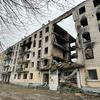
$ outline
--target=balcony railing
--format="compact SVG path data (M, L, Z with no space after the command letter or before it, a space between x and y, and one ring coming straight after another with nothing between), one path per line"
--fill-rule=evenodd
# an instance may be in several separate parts
M2 74L8 74L8 71L4 70L3 69Z
M12 73L10 72L12 71L11 68L5 68L7 69L3 69L2 72L4 74Z
M16 72L20 73L29 72L29 69L28 68L18 67L17 69L16 67Z
M23 70L23 68L21 67L17 68L16 67L16 72L22 72Z

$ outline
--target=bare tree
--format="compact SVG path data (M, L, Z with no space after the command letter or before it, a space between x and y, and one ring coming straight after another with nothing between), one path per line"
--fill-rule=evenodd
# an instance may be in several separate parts
M5 27L9 28L9 26L14 25L17 29L19 25L20 25L24 26L26 23L27 18L29 20L33 19L31 18L37 19L37 16L42 16L46 15L46 14L51 6L53 6L59 8L61 10L65 10L67 6L67 10L69 8L69 4L71 6L73 5L75 1L73 0L0 0L0 23L1 27L7 26Z

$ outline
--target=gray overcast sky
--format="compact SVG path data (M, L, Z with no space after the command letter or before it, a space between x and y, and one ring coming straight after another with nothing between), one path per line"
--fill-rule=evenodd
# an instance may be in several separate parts
M52 8L50 12L51 12L50 15L49 15L46 17L42 18L38 18L39 20L39 22L35 21L34 22L33 24L31 23L27 25L26 24L27 30L21 29L23 30L19 31L14 28L13 27L12 32L9 32L9 30L5 29L2 28L0 31L0 41L2 42L3 46L3 48L6 48L10 46L11 45L12 45L21 39L25 36L26 36L32 33L41 27L43 23L46 24L48 23L48 20L52 20L63 14L63 13L67 11L62 11L55 9L57 8ZM76 37L76 33L74 25L74 22L71 20L73 20L71 16L70 18L69 18L65 20L64 20L60 23L58 24L61 26L69 32L72 36ZM75 2L74 6L84 1L85 0L75 0ZM73 27L73 31L72 29Z

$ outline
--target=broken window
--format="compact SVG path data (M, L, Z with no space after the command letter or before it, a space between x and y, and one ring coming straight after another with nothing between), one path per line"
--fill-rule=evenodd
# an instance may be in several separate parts
M84 32L86 33L83 33L82 37L83 35L83 42L86 42L84 43L89 42L91 41L90 33L88 32Z
M94 58L93 49L89 47L85 49L85 55L86 59L93 59Z
M29 54L27 54L26 56L27 60L29 58Z
M32 37L29 37L28 41L31 41L32 39Z
M48 84L49 84L49 74L48 73L44 73L43 76L43 83Z
M88 78L91 80L97 80L98 79L97 74L97 73L96 69L90 69L92 70L88 70Z
M88 24L87 18L84 16L83 16L80 22L83 27L87 26Z
M14 79L16 79L16 73L14 76Z
M30 79L33 79L33 73L30 73Z
M33 52L33 58L35 56L35 52Z
M21 74L19 72L18 77L19 80L21 78Z
M42 44L42 42L43 41L39 40L39 44L38 47L40 48Z
M37 61L37 66L39 69L40 65L40 61Z
M27 62L24 66L24 68L28 68L28 64Z
M83 33L82 37L83 35L83 41L85 45L85 55L86 59L90 59L94 58L93 49L92 43L91 40L90 33L89 32Z
M96 14L97 20L100 20L100 12L99 12L97 13Z
M24 74L23 75L23 79L27 79L27 73L26 73Z
M56 24L54 24L54 31L53 35L54 33L54 38L53 45L57 48L59 48L62 52L62 54L66 54L64 53L66 50L67 46L65 45L67 45L67 41L73 42L75 41L73 41L74 39L74 38L70 36L67 32L67 30L66 32L63 28Z
M100 0L93 0L94 6L95 7L99 5L100 5Z
M45 54L49 53L48 52L48 47L46 47L45 50Z
M46 27L45 31L46 33L49 32L49 27Z
M33 46L34 47L36 47L36 41L34 39Z
M32 62L32 67L34 67L34 62Z
M24 40L23 43L26 44L26 40Z
M40 31L40 35L39 38L42 38L42 31Z
M15 65L14 67L13 65L12 71L13 73L15 69Z
M30 42L27 46L27 49L30 49L31 48L31 44Z
M45 67L48 63L48 59L45 59L44 61L44 65Z
M34 34L34 40L37 36L37 34Z
M48 42L48 36L45 37L45 42Z
M99 30L100 32L100 24L98 24Z
M79 14L81 14L85 12L86 12L85 7L84 5L83 7L79 9Z
M41 50L38 50L38 58L42 57L41 56Z

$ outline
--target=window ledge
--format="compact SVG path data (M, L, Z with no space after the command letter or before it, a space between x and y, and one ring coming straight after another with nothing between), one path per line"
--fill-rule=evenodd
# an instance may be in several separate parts
M100 82L100 80L91 80L89 79L86 81L91 82Z

